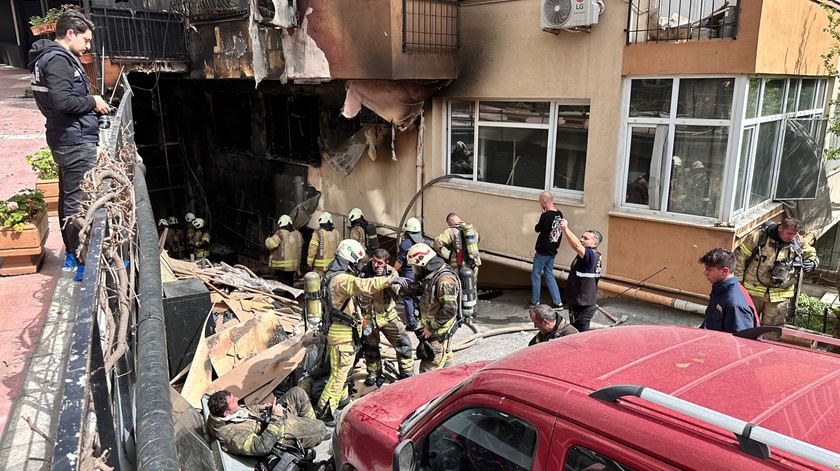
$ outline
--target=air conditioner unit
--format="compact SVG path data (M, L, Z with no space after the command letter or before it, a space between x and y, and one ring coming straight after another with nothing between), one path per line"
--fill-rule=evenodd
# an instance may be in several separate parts
M587 27L598 23L599 15L604 11L604 5L602 0L541 0L541 28L544 30L555 30L579 27Z

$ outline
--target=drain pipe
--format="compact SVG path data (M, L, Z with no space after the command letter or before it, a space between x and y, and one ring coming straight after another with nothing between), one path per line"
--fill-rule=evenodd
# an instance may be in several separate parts
M167 351L165 325L162 302L162 290L158 239L154 217L144 176L146 167L139 163L135 168L134 183L139 245L137 330L136 401L135 406L136 420L137 470L176 471L180 469L175 442L167 365Z
M706 306L685 300L640 290L641 286L628 290L627 286L604 280L603 277L597 286L602 290L614 293L623 293L622 296L674 308L686 312L698 314L705 314ZM521 259L509 256L497 254L493 254L482 251L481 254L482 261L488 261L505 265L512 266L528 271L533 269L532 263ZM554 267L553 270L555 277L564 280L568 280L568 272Z

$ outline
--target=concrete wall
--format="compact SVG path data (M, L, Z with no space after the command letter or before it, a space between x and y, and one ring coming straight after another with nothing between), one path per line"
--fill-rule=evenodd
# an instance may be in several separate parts
M829 35L823 31L828 24L827 16L818 3L810 0L762 0L761 20L756 57L755 72L761 74L814 75L827 75L821 56L830 50L832 41Z

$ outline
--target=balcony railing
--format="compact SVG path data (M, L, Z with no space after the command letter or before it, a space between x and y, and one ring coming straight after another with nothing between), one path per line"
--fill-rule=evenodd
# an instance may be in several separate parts
M739 0L629 0L626 39L626 44L695 41L726 38L735 39L737 34L740 8Z
M459 5L457 0L403 0L402 52L407 53L416 53L454 55L459 47Z
M99 48L104 45L106 56L115 59L149 61L181 61L187 59L186 39L183 21L179 16L172 13L108 8L93 8L91 16L98 27L97 37L101 42Z

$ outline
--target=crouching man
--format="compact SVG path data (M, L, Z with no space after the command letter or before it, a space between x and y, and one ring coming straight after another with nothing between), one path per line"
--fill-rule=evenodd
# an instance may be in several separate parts
M276 445L298 448L313 448L328 437L327 429L323 422L316 419L312 405L305 391L299 387L293 387L276 402L253 407L243 407L239 405L240 398L225 390L219 391L209 396L208 407L211 415L208 420L208 428L212 436L216 438L229 453L246 456L265 457L271 454Z
M573 326L562 316L548 305L540 304L536 304L529 309L529 315L534 326L538 331L529 343L529 346L544 342L580 332Z

